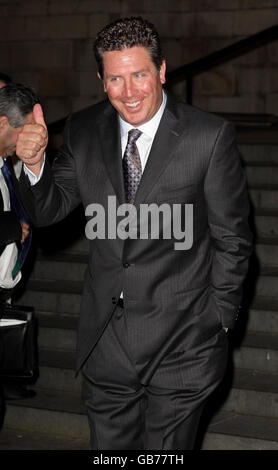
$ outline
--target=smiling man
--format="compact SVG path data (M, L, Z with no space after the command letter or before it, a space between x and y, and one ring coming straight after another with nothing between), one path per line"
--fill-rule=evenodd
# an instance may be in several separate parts
M89 417L92 449L119 450L135 449L176 450L193 449L200 417L207 399L223 378L227 360L227 329L234 326L238 313L244 279L251 250L251 237L248 225L248 203L244 173L241 167L233 127L226 121L178 101L164 90L166 64L162 55L159 37L153 26L141 18L125 18L108 25L97 36L94 47L98 69L108 100L73 115L68 119L64 134L64 143L58 154L52 170L46 160L42 175L32 187L24 174L21 179L22 195L39 225L55 223L64 217L81 202L85 209L93 203L108 213L109 198L116 200L115 212L127 202L139 211L143 204L166 204L170 207L193 205L193 242L184 250L175 250L175 236L163 238L163 226L158 226L159 237L129 238L118 236L90 240L89 266L86 272L78 334L77 369L82 371L84 382L83 394ZM17 141L17 153L25 163L25 170L38 177L44 164L45 134L46 129L41 108L36 104L34 111L36 125L25 125ZM181 219L183 225L189 221Z

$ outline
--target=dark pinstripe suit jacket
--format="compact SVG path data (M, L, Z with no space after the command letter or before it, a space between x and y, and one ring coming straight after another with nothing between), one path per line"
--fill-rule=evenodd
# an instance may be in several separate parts
M160 123L136 197L135 204L137 209L141 203L192 203L194 212L193 245L190 250L177 251L172 248L174 240L98 239L91 241L88 267L86 272L78 336L78 368L82 365L102 333L115 307L115 301L123 290L126 311L134 337L134 347L139 349L142 382L147 383L163 356L180 341L185 339L188 348L200 343L224 326L232 328L236 319L251 248L251 237L248 225L248 203L245 177L241 166L233 128L230 124L220 118L179 102L169 95L167 105ZM108 101L72 115L65 126L64 143L55 162L53 172L47 163L42 179L31 189L23 174L20 181L21 193L36 224L45 225L54 223L61 219L81 202L85 208L92 203L99 203L107 210L108 196L117 196L117 205L124 203L124 192L120 138L117 113Z

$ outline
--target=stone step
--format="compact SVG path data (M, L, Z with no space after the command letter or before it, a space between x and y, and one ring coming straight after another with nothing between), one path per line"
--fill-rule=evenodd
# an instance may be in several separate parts
M248 414L258 416L273 418L278 418L278 370L272 373L263 371L244 369L235 369L232 386L220 410L235 412L241 414Z
M278 164L276 167L274 164L267 166L268 161L264 166L260 165L252 165L254 166L249 165L245 167L246 172L248 185L252 186L254 184L277 184L278 178Z
M85 229L84 231L84 235L81 236L74 241L65 248L64 251L65 253L82 254L88 254L89 252L89 241L85 236Z
M259 276L256 281L255 294L259 296L266 296L275 297L278 293L278 266L275 265L271 266L260 266L260 272Z
M256 241L255 250L256 254L261 265L270 265L277 266L278 264L278 237L258 237Z
M6 427L0 431L0 451L4 450L8 451L21 450L35 450L39 451L60 450L64 451L75 450L80 450L89 451L89 444L87 438L83 439L79 437L57 436L54 434L45 433L37 431L37 432L19 429L11 429ZM32 453L32 460L34 463L34 457ZM72 461L72 454L70 454L70 458ZM23 457L18 455L17 457L21 458ZM13 457L15 454L13 451Z
M89 432L87 418L85 409L79 394L70 393L63 391L39 389L36 389L37 394L34 398L30 399L10 401L6 403L6 413L4 423L5 428L32 431L32 433L49 433L50 435L67 437L72 438L81 438L89 443Z
M55 390L78 394L81 398L82 383L81 376L75 377L75 371L71 369L63 369L59 368L49 367L40 366L40 375L36 384L36 386L42 389L53 388Z
M233 354L233 359L235 367L245 369L253 369L264 372L272 372L276 373L278 368L278 333L253 332L249 331L245 335L243 340L240 346L234 349Z
M249 195L252 203L255 208L276 209L278 208L278 190L265 189L264 187L255 189L251 189L253 188L251 186L249 189Z
M248 313L248 329L251 331L270 333L273 333L273 331L278 331L278 311L250 309Z
M238 389L259 392L275 394L278 394L278 370L272 373L268 372L259 371L255 369L246 369L238 368L234 370L233 381L233 388ZM274 405L277 406L278 402ZM267 414L263 415L267 417ZM259 405L259 403L256 404Z
M202 450L278 450L278 418L269 418L226 412L220 412L214 416L205 435L202 446Z
M255 217L255 225L258 237L273 237L277 238L278 234L278 210L271 210L263 208L259 208L256 212Z
M270 145L264 144L257 144L253 145L247 144L240 144L239 147L240 153L245 164L252 164L256 162L260 163L266 161L274 164L278 164L278 158L277 145L269 144Z
M251 309L260 310L264 310L277 312L278 310L278 297L269 298L269 297L260 296L256 296L253 300L250 307Z
M48 312L52 312L66 314L79 315L80 311L81 295L83 287L83 282L79 281L49 280L29 280L26 289L22 295L17 301L17 303L36 306L36 309Z
M49 327L39 327L38 343L40 349L44 349L48 348L49 349L66 350L73 351L76 349L77 331L74 329L65 329Z
M39 376L35 386L44 389L52 388L56 390L71 392L78 394L81 394L81 376L79 373L76 377L76 355L75 351L63 350L56 350L40 349L39 354Z
M200 450L278 450L278 445L277 429L278 427L278 420L253 416L240 415L233 413L221 412L216 415L209 426ZM0 433L0 450L88 450L88 442L87 438L62 436L38 431L36 433L22 429L10 428L4 427Z
M88 259L88 253L69 253L57 252L54 254L48 256L39 252L37 256L35 264L30 276L34 280L41 279L50 280L79 281L83 281Z

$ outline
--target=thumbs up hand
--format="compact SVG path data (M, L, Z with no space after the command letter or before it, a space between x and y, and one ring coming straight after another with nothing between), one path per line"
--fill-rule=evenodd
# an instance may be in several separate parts
M17 135L16 150L17 155L36 176L38 176L44 160L44 154L48 141L48 135L47 128L45 123L42 109L40 104L36 103L33 109L33 112L28 115L25 124Z

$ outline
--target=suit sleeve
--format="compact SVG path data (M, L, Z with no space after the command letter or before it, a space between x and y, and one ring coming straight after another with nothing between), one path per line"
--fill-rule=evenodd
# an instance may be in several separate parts
M216 306L218 310L220 319L224 327L232 328L237 317L242 294L242 285L248 269L248 259L252 251L252 237L249 227L248 219L249 213L249 206L245 173L241 165L239 153L236 143L236 136L233 126L229 123L225 122L219 131L214 145L205 179L204 186L210 232L213 251L213 256L211 276L211 282Z
M75 163L70 144L70 118L66 125L64 133L64 144L58 151L52 168L46 159L44 170L41 179L35 185L31 186L28 178L22 170L19 182L19 190L22 201L34 225L39 226L46 226L57 223L64 218L73 210L77 207L80 202L80 196L77 183Z
M0 224L1 228L0 233L0 246L7 245L16 241L20 240L22 236L22 230L21 225L15 213L10 211L0 211Z

